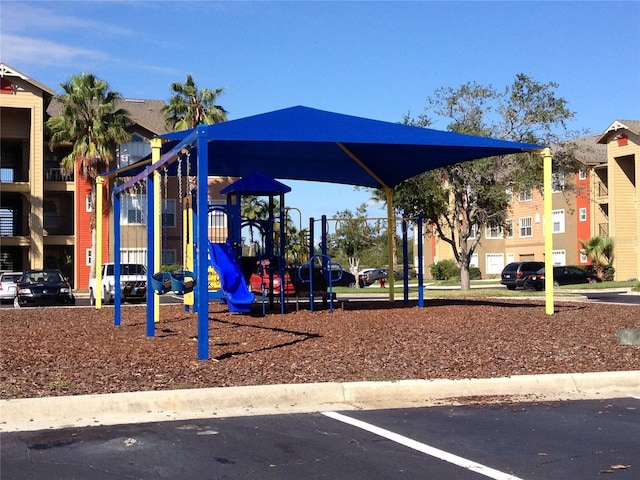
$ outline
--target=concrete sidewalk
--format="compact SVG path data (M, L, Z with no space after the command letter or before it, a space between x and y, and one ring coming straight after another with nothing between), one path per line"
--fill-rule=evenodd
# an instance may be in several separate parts
M640 370L636 371L516 376L499 378L456 380L406 380L394 382L365 382L276 385L158 391L4 400L0 401L0 432L29 431L62 428L240 416L314 412L329 410L343 410L424 407L434 405L465 403L474 400L524 401L615 398L629 396L640 397Z

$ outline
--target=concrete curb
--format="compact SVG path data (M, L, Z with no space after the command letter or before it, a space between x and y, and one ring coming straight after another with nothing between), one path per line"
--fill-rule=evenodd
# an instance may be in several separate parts
M508 397L512 400L556 400L640 396L640 370L635 371L539 375L530 375L483 379L453 380L406 380L394 382L365 382L298 384L175 390L4 400L0 401L0 431L28 431L61 428L239 416L313 412L331 410L340 410L421 407L438 404L461 403L477 397Z

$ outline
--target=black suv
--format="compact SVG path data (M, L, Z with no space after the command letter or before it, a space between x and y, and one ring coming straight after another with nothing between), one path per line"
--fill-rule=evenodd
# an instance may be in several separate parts
M514 290L517 288L524 288L524 282L526 278L545 266L544 262L529 261L527 262L514 262L507 265L503 270L501 274L501 284L505 285L510 290Z

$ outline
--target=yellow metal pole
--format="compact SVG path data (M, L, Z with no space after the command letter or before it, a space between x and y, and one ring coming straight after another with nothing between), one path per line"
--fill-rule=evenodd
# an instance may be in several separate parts
M337 145L365 171L380 183L386 193L387 213L388 226L387 230L388 242L388 272L389 300L394 301L394 275L393 252L393 245L395 241L396 232L395 215L393 204L393 190L382 181L382 179L342 143L337 142Z
M102 303L102 268L102 250L103 220L102 216L103 204L103 190L104 178L99 176L96 179L95 220L96 220L95 239L95 287L96 291L94 292L95 304L95 309L101 309Z
M194 273L193 242L193 221L192 196L190 193L182 200L183 222L183 252L184 268L189 271ZM183 305L194 306L195 296L193 291L190 292L185 293L183 297Z
M550 148L547 147L541 151L543 159L544 212L544 236L545 268L545 300L546 314L550 315L554 315L554 286L553 263L553 225L552 180L552 156Z
M154 265L150 266L153 272L159 272L161 265L161 252L162 216L162 207L161 182L160 173L156 170L153 174L154 197L153 201L154 211L148 213L154 216L154 230L153 234L154 250ZM158 138L151 139L152 164L158 162L161 157L161 149L162 141ZM159 296L154 294L154 321L158 322L160 318L160 300ZM148 293L151 291L148 287Z

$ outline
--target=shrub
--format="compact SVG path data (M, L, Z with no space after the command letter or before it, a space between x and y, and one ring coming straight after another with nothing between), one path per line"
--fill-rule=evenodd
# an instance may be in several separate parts
M432 277L436 280L447 280L453 277L460 277L460 269L457 264L454 260L444 260L431 265L430 268Z
M469 274L470 280L481 280L482 278L481 270L477 267L470 267L469 270Z
M615 273L615 269L612 265L608 265L604 267L603 272L604 280L607 281L614 281Z

